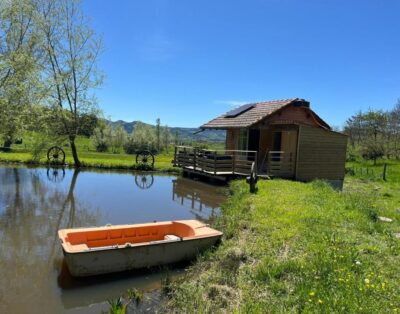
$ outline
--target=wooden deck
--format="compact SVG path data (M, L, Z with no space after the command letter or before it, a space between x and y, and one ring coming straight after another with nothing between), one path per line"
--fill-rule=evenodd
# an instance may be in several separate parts
M225 150L207 150L184 146L176 146L173 163L174 166L181 167L185 172L197 174L218 179L225 180L230 177L235 176L248 176L251 172L251 167L254 162L257 166L257 151Z
M230 150L207 150L184 146L175 146L174 160L172 162L174 166L182 168L186 173L199 175L221 180L226 180L233 177L245 177L250 176L252 164L255 163L255 169L257 169L257 175L261 178L279 177L284 178L293 178L295 170L295 158L292 153L286 153L282 151L269 151L258 165L258 151Z

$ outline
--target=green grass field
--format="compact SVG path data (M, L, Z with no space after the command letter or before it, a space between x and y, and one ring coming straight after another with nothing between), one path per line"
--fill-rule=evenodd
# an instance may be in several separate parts
M224 239L221 246L215 251L202 255L183 279L168 286L169 296L166 306L170 311L190 313L300 313L395 313L400 311L400 196L400 163L391 162L388 171L388 181L384 182L379 176L367 179L362 176L346 176L344 192L337 192L324 182L301 183L283 180L260 181L258 194L251 195L245 181L234 181L231 186L231 196L223 207L221 216L215 226L224 232ZM381 222L379 216L391 218L393 222ZM377 173L382 165L376 165Z
M131 155L123 153L100 153L95 151L90 142L90 139L83 137L79 137L77 140L77 145L79 157L83 167L90 167L112 169L135 169L136 166L135 155ZM30 148L32 144L28 137L24 144L20 145L13 145L13 150L10 152L0 152L0 162L29 163L46 165L47 161L46 154L46 149L41 152L39 160L33 160L32 154ZM162 171L180 171L176 168L173 168L171 162L173 158L173 151L172 147L168 153L163 153L155 156L155 170ZM62 145L66 155L66 164L73 166L73 161L72 154L69 146ZM52 146L52 143L47 146Z

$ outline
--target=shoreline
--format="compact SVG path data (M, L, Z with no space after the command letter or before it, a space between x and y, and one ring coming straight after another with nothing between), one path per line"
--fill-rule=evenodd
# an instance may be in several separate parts
M124 163L118 163L118 160L114 159L107 159L96 162L97 161L86 161L84 157L81 160L81 167L76 167L71 163L67 161L66 163L62 164L52 164L46 161L35 161L29 158L29 154L25 154L24 158L19 159L15 158L4 158L4 155L14 153L5 153L0 155L0 164L9 165L23 165L29 167L43 167L47 168L52 167L61 167L71 169L87 169L112 170L131 171L135 171L167 173L172 173L178 175L182 173L181 169L168 164L168 162L164 161L159 161L158 162L156 158L155 164L153 168L148 167L144 167L140 165L134 164L134 158L132 157L132 164ZM100 152L98 157L103 157ZM111 155L115 157L119 155Z

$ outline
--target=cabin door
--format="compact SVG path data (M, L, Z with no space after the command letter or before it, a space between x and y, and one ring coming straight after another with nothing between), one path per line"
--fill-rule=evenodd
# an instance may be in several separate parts
M294 176L297 145L297 130L286 130L281 132L281 149L279 149L283 152L282 159L282 166L284 166L285 170L288 174L288 176Z

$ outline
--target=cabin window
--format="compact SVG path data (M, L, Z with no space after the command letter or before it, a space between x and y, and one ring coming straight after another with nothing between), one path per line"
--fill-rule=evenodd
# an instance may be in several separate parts
M239 132L237 139L237 150L247 150L248 131L247 129L246 129L240 129Z
M275 131L273 137L273 151L281 151L282 136L282 132L280 131Z

